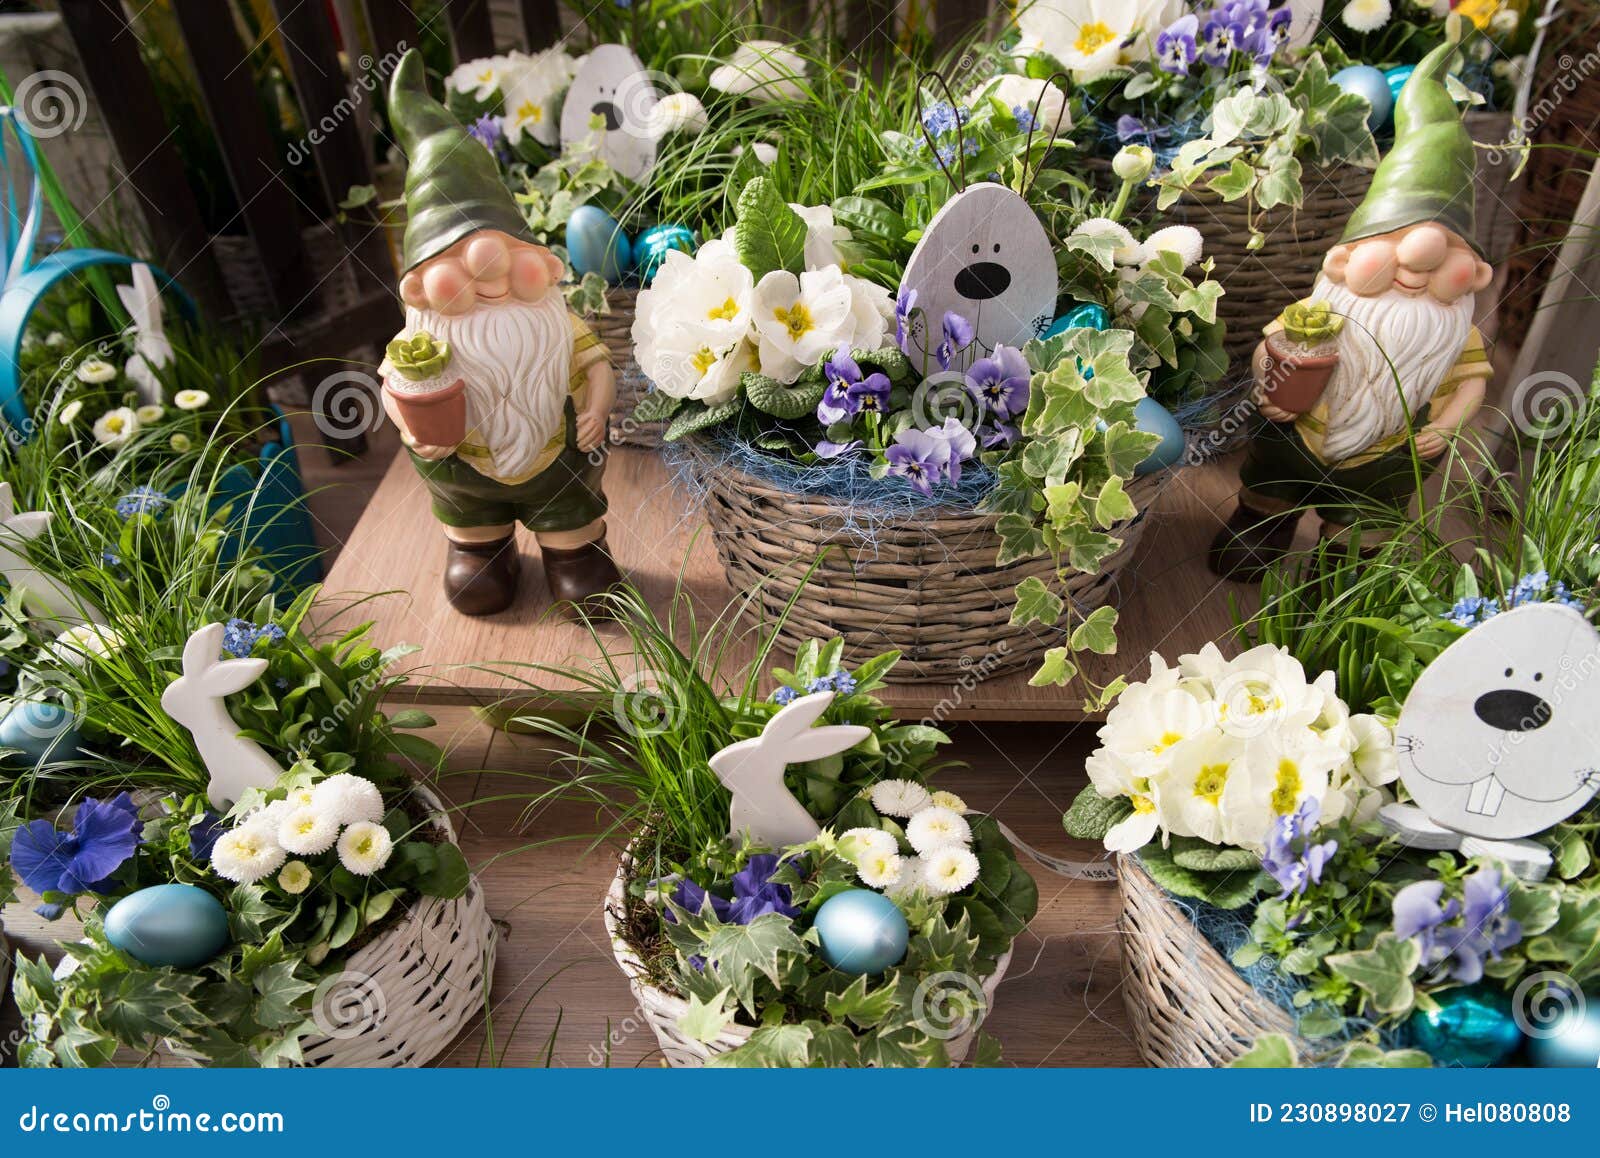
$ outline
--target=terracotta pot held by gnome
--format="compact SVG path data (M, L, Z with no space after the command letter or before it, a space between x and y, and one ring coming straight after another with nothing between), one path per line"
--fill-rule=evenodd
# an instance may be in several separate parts
M1326 302L1308 300L1291 304L1280 317L1281 329L1269 334L1266 340L1266 357L1262 382L1263 399L1279 409L1292 414L1304 414L1312 410L1320 399L1338 362L1338 338L1344 319L1331 313Z
M419 331L407 337L399 337L387 344L383 388L395 404L413 438L421 445L452 447L463 441L466 431L465 380L449 371L450 352L448 343L434 340L427 332Z

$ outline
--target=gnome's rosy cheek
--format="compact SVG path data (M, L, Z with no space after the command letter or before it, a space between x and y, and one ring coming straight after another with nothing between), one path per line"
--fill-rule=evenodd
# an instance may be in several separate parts
M1453 303L1466 294L1480 288L1476 284L1479 268L1488 270L1488 266L1468 252L1458 250L1452 252L1431 275L1429 285L1430 294L1445 304Z
M431 308L447 315L456 315L466 312L476 300L476 293L469 274L460 261L453 258L442 258L426 263L422 273L424 293Z
M1344 269L1344 281L1350 290L1360 296L1375 296L1388 290L1394 282L1397 260L1393 243L1383 239L1367 239L1353 246Z
M521 301L532 302L541 300L563 271L560 259L541 247L530 246L516 251L511 256L510 289L511 295Z

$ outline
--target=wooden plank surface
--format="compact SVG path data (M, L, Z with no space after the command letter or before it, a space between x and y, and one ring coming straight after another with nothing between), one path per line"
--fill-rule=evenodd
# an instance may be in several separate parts
M458 616L446 603L441 584L446 543L430 512L427 493L405 456L397 456L331 570L319 613L330 628L374 618L377 638L421 645L404 696L423 702L487 704L520 689L528 679L557 697L572 685L513 664L571 665L593 662L599 650L586 630L553 618L532 536L523 535L523 581L517 604L500 615L478 618ZM1171 656L1230 633L1229 593L1250 601L1253 589L1216 580L1203 565L1206 546L1230 508L1237 483L1232 465L1225 463L1178 471L1165 486L1135 558L1119 579L1120 649L1118 656L1091 657L1090 670L1101 684L1120 674L1141 674L1152 649ZM624 448L614 452L607 473L609 541L624 571L657 609L666 607L680 575L703 616L715 615L731 600L711 539L689 496L676 486L656 453ZM933 679L891 687L884 698L906 717L942 720L1071 720L1084 718L1081 688L1032 688L1025 671L975 684ZM753 654L748 640L731 655L736 666ZM611 650L621 647L620 634L604 635ZM528 702L549 707L555 700L533 695ZM1316 521L1307 519L1301 534L1313 536ZM503 671L479 666L505 662Z

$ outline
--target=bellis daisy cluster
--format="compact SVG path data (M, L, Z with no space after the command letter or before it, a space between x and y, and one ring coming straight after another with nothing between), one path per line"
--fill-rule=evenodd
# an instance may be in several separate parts
M849 829L837 839L837 851L856 866L858 877L866 886L900 896L919 892L944 897L968 888L977 878L980 865L970 846L974 835L966 818L967 806L957 795L947 792L930 793L924 786L908 780L885 780L873 786L868 795L873 806L882 816L904 819L904 841L911 851L903 854L901 840L885 828L865 827Z
M309 886L309 867L301 860L290 861L289 857L315 857L335 851L340 864L355 876L370 876L385 868L393 851L393 840L381 823L385 809L380 790L370 781L347 773L330 777L309 788L298 788L247 815L236 827L218 837L211 851L212 866L218 874L237 883L253 884L279 873L278 885L294 896Z

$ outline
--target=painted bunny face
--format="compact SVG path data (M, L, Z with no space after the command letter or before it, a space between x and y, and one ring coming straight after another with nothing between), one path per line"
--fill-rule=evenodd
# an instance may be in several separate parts
M1423 671L1407 698L1396 729L1402 780L1415 801L1436 823L1466 834L1495 839L1511 839L1542 833L1586 804L1600 787L1600 636L1576 610L1556 604L1531 604L1503 613L1468 631Z
M907 263L901 289L916 291L915 308L923 313L913 324L906 343L914 363L921 364L920 353L931 358L942 337L942 322L947 311L957 313L974 326L975 345L952 366L963 369L1001 344L1015 348L1041 333L1053 318L1059 289L1053 249L1038 217L1019 194L999 184L978 183L951 198L929 224Z
M598 136L598 156L619 173L635 181L644 179L655 162L656 148L650 125L651 114L660 96L638 57L625 46L609 44L596 47L586 56L564 99L560 124L561 145L568 150L588 149ZM597 132L590 124L598 116L605 127Z

